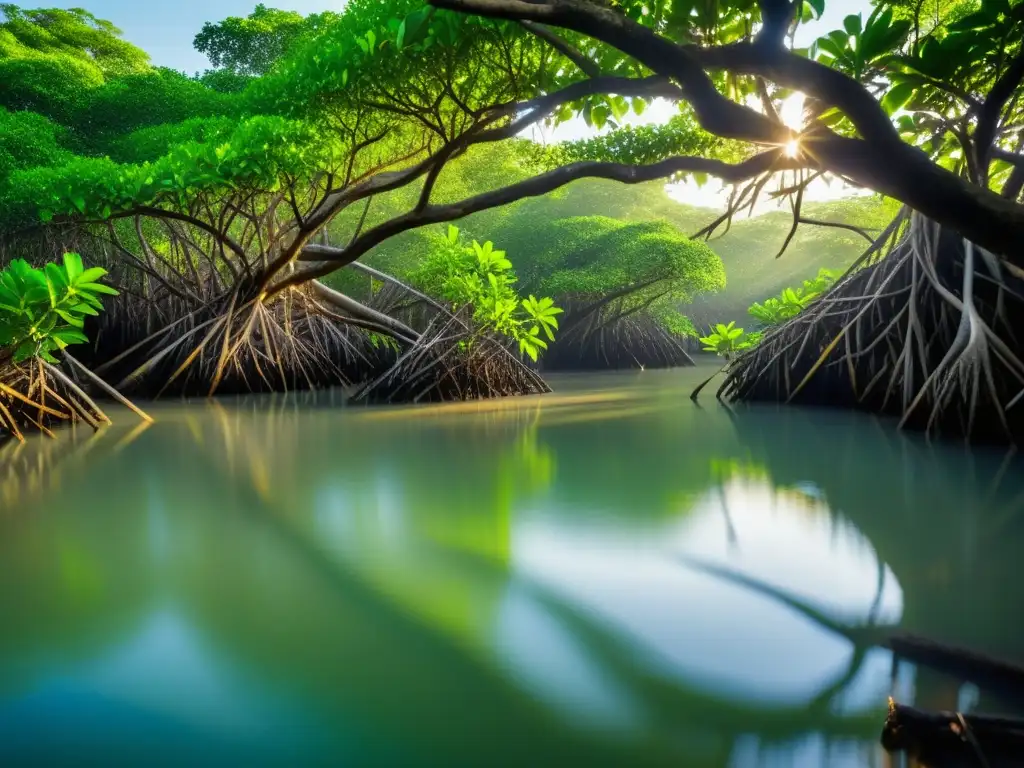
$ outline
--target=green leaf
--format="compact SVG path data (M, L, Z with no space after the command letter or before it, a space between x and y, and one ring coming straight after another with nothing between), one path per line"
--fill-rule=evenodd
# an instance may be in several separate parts
M81 318L61 309L56 309L56 314L67 323L71 326L78 328L84 327L84 322Z
M861 14L852 14L844 18L843 26L850 36L858 37L863 31Z
M99 316L99 312L92 306L86 303L79 303L69 308L69 311L92 316Z
M888 90L882 100L881 105L887 114L891 115L906 104L913 95L916 88L913 84L904 82L894 86Z
M832 55L837 60L844 58L850 50L848 37L840 33L833 32L830 36L821 38L816 41L817 47Z
M89 340L87 336L79 330L72 328L64 328L56 330L51 333L51 337L56 340L61 341L67 344L88 343Z
M85 284L86 283L94 283L108 274L107 270L98 267L94 267L87 270L80 275L74 282Z
M64 268L67 274L69 284L74 284L83 273L83 264L80 255L76 253L64 253L63 258Z
M431 7L424 7L408 15L404 21L405 27L404 41L405 45L413 45L421 41L426 37L429 27L428 21L433 16L435 9Z
M44 272L53 287L63 294L66 289L69 285L69 280L66 271L56 264L51 262L44 265Z
M97 293L115 296L119 295L118 291L110 287L100 283L83 283L76 286L76 289L83 292Z
M36 343L31 340L24 340L16 349L12 359L15 364L19 364L30 358L35 356L37 348Z

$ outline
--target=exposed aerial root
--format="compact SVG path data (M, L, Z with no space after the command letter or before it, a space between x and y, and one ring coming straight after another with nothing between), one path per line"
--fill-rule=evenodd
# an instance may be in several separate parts
M655 318L645 312L625 314L606 322L599 313L594 313L592 322L584 321L574 325L570 303L563 324L564 331L545 354L541 364L544 371L650 369L691 366L695 363L688 352L685 338L673 333Z
M997 258L920 216L903 212L851 270L806 311L766 335L758 347L731 363L718 396L735 400L771 401L858 408L899 417L901 426L922 429L929 433L1015 443L1024 432L1024 419L1015 408L1024 391L1023 350L1013 331L1024 318L1024 281Z
M550 389L537 372L527 366L503 343L487 335L471 337L466 320L460 317L443 317L439 316L422 335L419 341L404 353L389 370L357 391L351 401L359 403L410 403L467 400L518 395L548 393Z
M393 343L380 334L318 301L310 289L292 289L269 304L255 298L245 299L239 288L215 301L192 310L179 303L120 305L102 325L92 359L100 361L96 371L125 391L156 397L169 394L189 396L291 391L350 385L386 368L396 356Z
M10 362L0 363L0 441L12 437L20 441L28 434L40 433L53 437L53 428L59 424L83 422L95 430L111 422L81 385L58 367L35 358L20 364Z

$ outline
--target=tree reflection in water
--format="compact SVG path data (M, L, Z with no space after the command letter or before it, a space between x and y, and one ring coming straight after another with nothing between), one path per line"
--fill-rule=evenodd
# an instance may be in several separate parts
M1011 469L994 483L994 462L976 462L974 475L953 480L950 457L881 429L868 420L830 423L828 417L681 407L676 389L611 388L530 399L412 409L340 410L316 397L229 401L163 412L158 424L114 457L99 451L32 501L17 502L30 472L23 454L4 508L39 516L35 530L7 538L4 585L32 584L37 601L3 599L15 631L3 643L6 659L23 659L29 647L65 647L82 659L170 601L215 651L275 689L290 690L333 721L354 723L438 760L493 760L497 747L528 762L544 749L566 761L616 759L636 765L884 764L875 742L884 716L890 656L872 642L894 624L996 653L1014 637L984 615L1015 599L1015 586L999 591L1021 537ZM907 666L897 673L901 700L953 706L959 686ZM89 595L88 583L112 585L112 568L127 575L118 605L75 597L90 612L70 611L67 594ZM28 557L29 542L65 541L64 569L46 574L53 557ZM138 510L161 522L162 560ZM980 622L942 637L964 607ZM510 744L509 733L531 734L534 747ZM966 595L992 595L970 609ZM938 562L952 578L936 582ZM89 515L71 513L86 498ZM936 526L921 527L922 508ZM98 503L114 487L119 499ZM78 642L91 628L93 644Z

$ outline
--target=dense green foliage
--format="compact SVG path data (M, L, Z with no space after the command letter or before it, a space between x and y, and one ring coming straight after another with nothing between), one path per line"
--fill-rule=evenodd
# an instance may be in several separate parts
M67 10L52 9L24 10L13 4L1 4L0 9L0 63L0 106L13 110L30 110L58 120L71 120L88 89L100 86L109 78L148 71L148 55L123 40L114 26L81 9Z
M58 362L52 354L71 345L89 341L82 330L86 316L97 316L102 308L101 295L117 296L117 291L99 282L108 272L104 269L96 267L86 270L78 253L66 253L61 264L48 262L43 269L35 269L22 259L14 259L0 273L0 350L7 348L13 349L12 361L16 364L37 356L48 362Z
M198 128L203 119L238 114L241 108L237 101L173 70L150 67L147 54L121 39L118 29L82 10L24 10L6 4L0 10L5 20L0 29L0 126L0 229L16 229L63 212L103 217L117 210L119 198L137 204L147 201L148 190L139 188L135 176L148 177L150 172L109 162L106 157L129 163L159 159L187 140L221 138L230 123L219 121L220 132ZM188 190L191 179L183 178L182 193ZM90 202L88 211L74 201Z
M814 278L804 281L801 286L794 288L787 287L777 296L766 299L763 303L754 302L747 312L764 326L777 325L799 314L825 291L834 284L839 275L834 271L822 268Z
M669 223L662 221L628 223L606 217L589 216L554 220L546 228L520 232L517 261L524 282L530 289L557 297L560 302L572 301L576 313L585 312L598 305L614 309L616 313L645 311L674 333L692 336L694 327L677 309L699 293L719 290L725 286L725 273L720 260L706 244L688 240Z
M714 353L727 359L738 353L750 348L758 343L759 337L753 334L747 334L743 328L735 327L735 320L726 324L718 323L711 329L708 335L700 338L703 350Z
M742 327L736 327L736 321L731 321L727 324L717 323L711 328L707 336L700 338L705 350L727 358L735 354L752 348L759 343L765 331L799 315L834 284L840 275L837 271L821 268L816 276L806 280L798 287L786 287L777 296L768 298L762 302L755 302L748 308L748 314L755 319L760 327L757 331L749 333Z
M217 23L207 22L194 39L194 47L208 57L216 70L226 71L243 78L263 75L292 49L301 38L313 36L339 19L336 13L311 14L305 17L296 12L273 9L261 3L246 18L230 17Z
M190 335L172 344L168 333L134 365L148 371L161 360L176 377L198 359L212 394L231 365L244 382L274 367L286 383L312 353L334 360L333 343L357 356L362 334L392 333L405 344L416 344L423 331L365 305L373 292L350 290L366 274L338 276L333 294L316 282L362 258L458 307L471 303L476 325L518 340L522 354L536 359L557 326L553 306L563 307L559 341L624 324L686 337L705 325L706 296L724 290L730 247L737 267L775 276L756 285L756 298L852 260L854 244L881 229L872 212L852 228L792 234L814 216L804 199L805 186L822 174L882 190L933 215L943 206L891 171L885 152L909 167L934 170L933 180L957 197L957 176L994 191L1012 185L1023 105L1002 87L1023 55L1024 5L1020 0L916 5L879 0L869 16L853 15L807 50L793 50L793 28L821 16L826 0L803 3L795 19L772 17L772 5L751 0L643 0L536 2L496 9L488 0L350 0L341 12L304 17L259 5L250 15L209 23L194 40L216 68L196 78L154 67L110 25L82 12L4 10L0 42L0 127L9 129L0 142L0 230L23 232L46 222L92 261L102 258L136 304L125 314L161 329L187 319ZM736 184L729 213L708 230L684 220L694 212L668 199L659 181L718 174ZM543 121L550 127L578 118L599 133L587 139L544 148L522 141L523 130ZM809 96L801 129L783 126L777 113L785 97L802 88ZM783 319L808 300L810 290L760 304L760 320ZM472 247L437 239L419 228L464 218ZM679 104L664 126L629 126L656 98ZM769 196L789 206L794 228L778 232L788 213L737 221ZM679 44L691 46L690 75L667 63ZM992 196L962 194L983 208L958 224L978 227ZM587 175L649 186L615 187L612 181L558 188ZM993 122L978 105L994 91L1000 101ZM771 260L774 244L789 246L788 261ZM772 45L780 67L758 59ZM517 272L525 302L512 287L512 263ZM750 232L781 233L774 242Z
M410 275L410 281L420 289L449 303L454 313L469 306L475 333L498 333L516 342L521 352L536 362L539 356L555 338L554 333L558 328L557 316L564 310L554 306L554 301L547 297L539 299L532 295L523 300L514 287L518 280L505 251L495 250L491 240L482 244L474 240L469 248L460 242L460 230L450 224L446 236L435 238L430 254Z
M4 189L4 183L14 171L58 165L71 159L71 154L61 146L64 133L61 127L40 114L29 111L9 111L5 108L0 108L0 189Z

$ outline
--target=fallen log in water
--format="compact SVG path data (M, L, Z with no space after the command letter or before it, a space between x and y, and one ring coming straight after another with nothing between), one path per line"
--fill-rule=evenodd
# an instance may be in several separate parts
M977 766L981 768L1013 768L1024 767L1024 720L1020 719L966 714L955 712L928 712L897 704L890 698L889 711L881 736L881 743L888 752L904 752L931 768L955 768L961 766Z
M890 636L885 643L897 657L904 658L917 664L928 666L958 679L966 680L993 693L1024 702L1024 666L966 649L943 644L929 639L901 633Z
M1024 665L986 655L975 651L896 631L896 625L879 625L869 622L862 625L851 625L832 618L804 601L772 585L734 570L687 555L679 555L676 559L687 567L724 580L770 598L798 613L818 626L848 640L858 648L876 646L890 649L895 657L905 659L919 665L927 666L957 679L967 681L1002 697L1024 704Z

